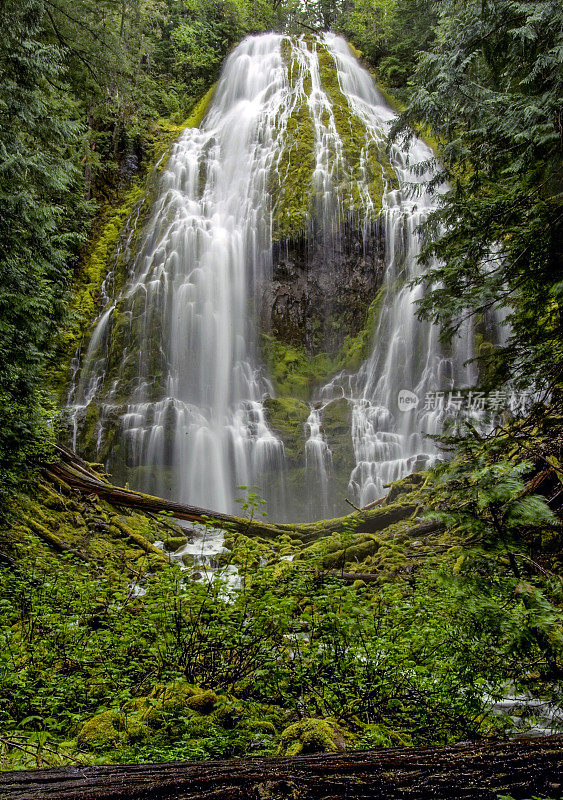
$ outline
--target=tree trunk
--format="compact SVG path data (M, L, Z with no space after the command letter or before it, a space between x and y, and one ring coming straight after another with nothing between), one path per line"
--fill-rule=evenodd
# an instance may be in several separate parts
M563 736L486 743L463 743L447 747L407 748L306 756L295 758L259 758L222 761L157 764L75 767L0 774L0 797L4 800L337 800L341 798L369 800L496 800L498 794L509 794L518 800L536 795L554 798L560 797L563 756Z

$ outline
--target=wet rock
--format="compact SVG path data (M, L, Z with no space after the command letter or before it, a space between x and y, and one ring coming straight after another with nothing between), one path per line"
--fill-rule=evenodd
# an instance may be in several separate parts
M170 552L174 552L185 545L188 541L187 537L179 536L174 536L166 539L163 542L164 549Z
M362 327L368 307L382 283L384 267L384 242L376 224L365 237L347 223L338 234L327 236L318 235L311 239L303 237L274 243L272 280L263 288L262 303L262 329L288 344L306 349L310 353L325 352L333 356L343 344L345 337L357 334Z

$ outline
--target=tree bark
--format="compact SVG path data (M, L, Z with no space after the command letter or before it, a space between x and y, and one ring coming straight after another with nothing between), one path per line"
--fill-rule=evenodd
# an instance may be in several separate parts
M498 793L509 794L518 800L536 795L554 798L560 797L563 760L563 736L480 743L463 743L446 747L407 748L306 756L295 758L259 758L224 761L108 766L70 767L0 774L0 799L5 800L338 800L342 798L362 800L496 800Z

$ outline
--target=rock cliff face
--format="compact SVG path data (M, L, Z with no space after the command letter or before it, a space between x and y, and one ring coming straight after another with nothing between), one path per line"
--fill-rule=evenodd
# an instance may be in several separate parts
M271 370L279 397L265 399L264 406L268 425L284 444L286 472L285 479L294 512L288 516L296 520L345 513L349 477L355 465L351 434L351 407L345 398L330 402L321 409L321 403L316 404L322 417L322 433L328 449L325 456L326 479L325 496L321 501L316 483L317 478L308 463L306 442L311 432L307 423L312 408L307 402L314 394L314 389L332 372L349 364L350 358L346 345L353 341L369 341L368 330L373 320L369 310L383 282L384 262L384 241L378 226L374 224L366 234L350 224L344 224L338 234L302 236L274 243L272 279L265 284L261 299L261 329L278 347L268 347Z
M363 327L369 304L382 284L384 264L384 242L376 225L365 235L350 224L345 224L337 235L304 237L274 243L272 280L265 286L262 301L262 330L293 347L303 348L310 355L322 352L334 357L342 346L346 336L356 336Z

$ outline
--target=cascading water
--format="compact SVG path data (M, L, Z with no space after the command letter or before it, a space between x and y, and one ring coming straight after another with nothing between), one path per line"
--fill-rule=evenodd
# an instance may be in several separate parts
M308 436L305 446L305 459L306 493L308 504L308 515L311 519L320 518L324 515L329 507L329 476L332 469L332 453L321 430L320 410L313 407L306 423L306 429Z
M412 287L410 282L421 274L417 259L421 244L416 230L435 206L435 199L423 189L430 176L413 169L432 158L432 151L423 143L415 139L405 150L391 146L391 161L399 180L399 188L384 194L381 215L386 251L386 272L372 354L356 374L339 375L321 390L322 398L346 397L352 405L352 435L356 464L350 478L349 490L356 503L363 507L385 495L385 485L414 471L426 468L437 460L437 452L427 434L438 434L444 419L444 409L431 403L403 411L397 407L400 390L412 392L419 402L434 393L474 385L476 378L473 366L465 363L473 357L473 333L467 323L447 354L439 340L439 330L436 325L418 319L416 312L423 290L421 285ZM366 72L360 71L343 41L331 36L333 52L337 61L340 86L353 111L377 138L393 122L394 114L382 105L379 94Z
M311 200L301 235L336 236L346 222L361 231L367 248L370 234L378 226L386 242L385 284L372 355L355 374L340 374L320 391L324 403L343 396L352 406L351 433L356 463L349 483L356 503L364 504L384 494L384 483L430 463L436 454L421 434L438 430L440 412L396 414L396 397L400 388L418 393L471 383L472 376L463 367L471 346L457 346L447 355L441 351L436 327L417 321L414 304L423 288L410 289L409 280L417 274L417 226L433 204L428 195L413 188L411 166L429 158L429 148L416 140L405 152L395 146L384 156L387 132L394 116L344 41L335 36L293 38L270 33L244 40L228 59L202 127L183 132L153 190L155 199L143 230L125 237L129 275L121 291L108 298L74 380L69 399L77 447L93 426L97 455L105 459L109 469L139 488L220 511L234 511L238 485L256 485L268 502L269 515L278 520L288 519L284 445L269 425L262 399L275 392L261 364L257 332L263 286L272 278L272 239L282 237L295 212L284 207L285 184L295 167L291 160L299 145L297 133L308 126L312 158L310 179L299 191ZM309 415L303 465L309 500L306 508L294 510L298 517L321 517L334 510L334 498L330 498L331 450L321 430L323 407ZM327 59L337 79L330 91L327 85ZM342 124L342 109L334 108L338 93L350 120Z
M252 318L253 287L267 271L271 237L271 217L265 184L277 151L273 136L288 104L284 91L286 77L278 35L247 39L229 59L202 129L188 129L176 144L159 185L157 197L128 284L118 302L119 318L110 305L92 338L73 403L81 406L96 399L103 359L94 355L116 332L100 333L108 324L126 326L125 346L117 376L103 400L105 420L123 397L127 406L120 416L121 434L127 443L127 462L139 468L135 482L143 488L220 510L232 510L237 485L259 483L270 473L283 476L283 446L266 425L259 399L270 387L257 363Z

